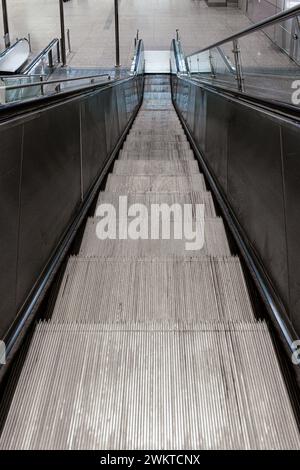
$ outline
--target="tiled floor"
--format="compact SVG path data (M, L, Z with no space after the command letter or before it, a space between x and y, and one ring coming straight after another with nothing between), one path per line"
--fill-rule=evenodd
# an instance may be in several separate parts
M137 29L144 40L146 49L169 49L170 43L175 34L175 29L179 28L185 50L189 53L237 31L247 26L250 22L241 11L235 8L216 8L208 7L203 0L120 0L120 18L121 62L124 66L130 63L133 47L133 38ZM73 53L68 57L68 62L74 66L110 66L114 64L114 0L71 0L64 4L66 28L70 28ZM60 31L59 20L59 0L8 0L8 7L11 38L26 36L31 33L33 52L37 52L45 46L53 37L58 36ZM0 35L3 36L2 21L0 21Z

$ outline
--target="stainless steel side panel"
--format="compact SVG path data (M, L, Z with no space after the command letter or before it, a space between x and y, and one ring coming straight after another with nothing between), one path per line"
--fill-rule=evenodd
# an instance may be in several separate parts
M50 257L64 230L74 214L76 207L80 202L80 138L79 101L77 101L40 112L35 114L33 118L24 124L24 138L21 192L19 250L17 280L17 305L20 306L28 294L36 279Z
M227 197L240 223L244 229L252 246L268 272L271 276L276 289L280 294L286 306L289 302L287 251L285 228L285 210L284 203L280 137L280 121L265 113L236 103L231 103L231 115L228 138L228 178Z
M98 174L99 170L104 164L106 159L107 153L105 122L105 97L103 93L96 96L91 96L82 101L81 106L81 128L82 150L82 161L83 183L83 194L85 195Z
M290 301L289 303L291 320L299 333L300 329L300 203L300 131L300 126L294 123L283 123L281 126L283 171L284 181L283 179L285 200L285 218L287 238L287 247L289 290Z
M128 122L140 102L143 85L143 76L136 76L130 80L111 86L96 90L53 106L48 106L40 111L25 114L17 119L13 118L0 126L0 221L1 225L0 238L1 265L0 286L1 303L0 312L0 338L6 334L43 272L69 225L79 209L90 188L103 169Z
M0 296L1 300L0 313L0 328L1 334L9 327L11 320L15 315L16 299L16 285L18 233L19 219L19 201L20 179L22 159L22 142L23 126L6 125L0 125L0 266L1 270L0 277Z
M173 75L173 97L212 173L215 177L245 233L249 244L261 262L267 275L280 298L295 329L300 335L300 127L293 120L279 117L273 113L230 98ZM194 87L198 89L196 93L190 91Z
M227 191L227 186L228 176L227 172L228 168L228 146L229 136L228 136L232 110L227 100L226 99L220 100L217 95L205 93L207 103L206 116L207 116L206 123L205 146L204 150L210 163L211 167L218 178L218 181L226 193ZM205 122L204 117L201 121Z

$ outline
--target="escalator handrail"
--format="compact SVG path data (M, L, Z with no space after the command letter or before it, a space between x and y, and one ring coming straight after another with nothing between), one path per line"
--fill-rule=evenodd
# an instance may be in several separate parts
M25 76L26 75L30 74L30 72L42 59L48 52L54 48L52 47L59 45L59 40L58 38L54 38L38 55L38 56L34 58L32 62L25 67L22 72Z
M28 42L27 38L22 38L17 40L15 40L17 41L10 45L10 46L0 53L0 59L6 55L9 51L13 50L16 45L20 42L24 41Z
M127 77L121 78L99 83L93 83L79 87L73 88L69 90L63 90L55 93L42 95L37 97L26 99L26 100L8 103L0 107L0 121L2 121L13 115L28 111L28 108L34 109L45 106L47 103L51 104L86 93L88 93L100 88L108 86L113 86L122 82L131 80L135 76L139 74L139 68L141 64L143 67L144 58L143 54L144 48L142 39L139 39L137 47L137 53L135 59L136 66L134 74ZM23 84L16 86L10 86L6 89L18 89L30 87L51 84L55 83L59 84L65 81L71 81L83 79L83 77L73 77L69 79L51 80L41 82L37 82L29 84ZM101 74L93 77L98 77L106 74ZM92 76L88 76L84 79L92 78Z
M201 49L193 53L188 55L187 58L189 58L217 47L231 41L236 40L249 34L254 32L259 31L265 28L282 21L300 15L300 6L296 6L271 16L244 29L238 32L212 44Z
M67 78L63 79L51 80L45 80L43 83L44 85L57 84L68 82L78 81L83 80L88 80L88 79L92 80L98 78L108 77L109 81L110 79L110 74L94 74L96 75L92 75L84 76ZM42 84L39 82L33 82L35 83L30 83L14 85L10 85L6 87L6 90L15 90L24 88L37 87L35 86ZM34 76L39 76L40 78L39 74Z
M139 67L141 60L143 60L143 55L144 49L143 40L141 39L140 38L137 42L135 53L134 60L132 68L132 72L134 75L138 73Z
M300 110L298 106L280 101L270 98L266 98L246 92L242 92L238 90L210 82L209 80L205 80L202 76L200 80L199 78L193 76L189 77L180 75L180 78L187 79L200 86L204 88L208 88L218 93L228 97L229 96L248 102L256 106L263 108L281 115L285 117L291 118L300 122Z
M84 94L88 94L101 88L106 89L104 88L114 86L123 82L132 80L134 77L130 76L122 79L117 79L99 83L94 83L80 87L73 88L69 90L62 90L62 91L50 94L41 95L37 97L31 98L25 100L8 103L0 107L0 123L13 117L14 118L24 113L38 111L48 105L55 105L70 99L75 98ZM41 82L36 82L31 86L41 86ZM44 81L44 85L47 85L48 81ZM60 79L57 83L61 83Z
M0 73L0 79L18 80L24 78L28 79L28 75L20 73L13 75L2 74L2 76ZM40 77L40 74L31 74L30 77Z

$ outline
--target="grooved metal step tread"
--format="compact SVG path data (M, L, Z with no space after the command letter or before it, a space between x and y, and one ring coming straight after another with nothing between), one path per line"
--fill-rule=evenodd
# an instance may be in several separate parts
M159 123L166 124L168 123L177 125L177 124L181 126L181 122L176 113L167 112L165 111L161 111L158 113L154 113L151 111L142 111L141 109L140 113L144 113L138 116L134 121L133 125L136 125L140 123Z
M202 174L191 175L187 176L123 176L110 174L107 179L106 188L107 191L115 192L122 194L133 192L158 192L162 191L167 192L179 192L202 191L206 190L204 178Z
M113 172L116 175L134 175L132 176L141 175L182 175L199 174L199 168L198 164L196 160L185 161L185 160L173 162L169 162L164 160L139 160L131 159L133 160L122 161L118 161L118 160L114 163Z
M170 78L169 76L161 75L156 75L157 74L150 76L151 75L146 75L145 78L145 84L154 84L165 85L170 86Z
M144 90L144 102L152 101L157 100L161 101L165 101L171 104L171 91L169 90L160 90L162 91L154 90Z
M215 256L230 256L230 251L222 219L220 218L206 218L204 225L204 246L200 249L187 249L193 241L193 247L197 248L195 241L186 237L184 231L181 239L174 239L174 224L171 219L169 226L170 234L170 239L162 238L162 229L161 224L154 223L157 228L159 239L133 239L128 237L128 239L119 239L121 229L127 232L130 227L130 220L127 228L125 219L118 219L114 225L114 221L109 225L116 228L115 239L102 239L98 238L99 228L99 218L96 217L88 219L80 248L80 255L85 256L112 257L163 257L171 256L178 257L192 257ZM147 231L149 237L153 227L151 221L147 218ZM194 222L189 225L196 226Z
M145 93L144 94L144 98L143 103L141 107L142 111L144 109L155 109L172 110L174 109L171 100L171 93L169 92L147 92Z
M157 112L149 110L144 110L144 111L141 109L138 116L134 122L135 123L150 121L153 122L172 122L180 124L181 122L180 120L174 111L165 110L161 110Z
M175 132L179 130L181 133L183 130L183 128L179 120L167 117L163 119L159 119L147 118L145 117L138 121L135 121L133 125L132 124L132 129L141 127L143 131L147 131L148 130L152 132L157 132L165 128L170 130L170 132Z
M152 116L155 118L159 118L165 116L171 116L179 120L179 118L173 106L172 109L168 110L159 110L161 109L153 110L143 110L141 107L136 119L138 120L145 116L150 117L148 116Z
M155 141L149 140L148 142L139 140L129 140L124 142L123 149L128 151L133 150L139 151L141 152L145 151L158 150L166 151L171 150L176 150L176 149L180 152L183 150L190 150L190 146L187 141L181 142L173 142Z
M145 115L152 115L158 117L165 115L171 115L178 118L178 116L173 106L172 109L166 110L156 109L158 110L143 110L141 107L137 116L137 120Z
M127 137L124 143L124 146L128 144L134 144L137 142L143 144L151 144L151 145L159 143L164 144L169 144L173 143L185 144L189 146L186 136L182 133L181 135L177 134L170 134L166 133L164 134L153 134L149 135L145 134L141 136L140 135L130 134Z
M137 138L137 137L141 138L146 137L148 138L153 136L158 137L160 137L166 134L166 132L174 139L180 137L185 136L184 132L181 128L181 130L174 130L174 128L173 127L167 130L160 127L159 129L137 129L134 125L128 134L128 138L132 136L132 137Z
M139 115L134 122L134 124L143 123L163 123L167 124L168 123L181 124L180 120L179 119L175 113L161 111L158 113L150 111L145 111L143 112L142 110L139 112L143 114Z
M146 83L144 87L144 91L147 92L170 92L171 90L170 85L168 84L156 84Z
M141 151L135 150L131 150L125 151L127 150L122 149L119 154L119 160L124 160L133 159L138 160L145 159L149 159L153 160L154 159L170 161L181 160L194 160L195 158L192 149L183 150L179 151L175 149L171 150L167 150L163 149L159 150L152 150L148 148Z
M72 257L68 263L53 312L52 321L61 322L79 322L90 323L131 321L142 322L167 320L198 321L254 321L255 319L239 260L233 257L180 260L169 259L165 260L156 259L136 260L128 258L116 260L115 258L104 259L98 258Z
M195 215L195 204L205 204L205 211L204 213L205 217L215 217L216 215L214 204L211 193L207 191L204 192L174 193L163 193L165 192L157 193L130 193L126 195L128 207L134 204L144 204L150 212L152 204L166 204L171 205L175 203L182 206L185 204L192 204L193 215ZM120 195L113 192L104 191L99 193L97 205L105 203L112 204L116 209L117 217L119 214L118 208L119 206L119 199Z
M175 117L166 116L166 117L160 119L148 116L144 116L146 117L142 117L139 119L135 120L132 126L132 128L137 127L142 125L145 126L152 126L152 131L153 129L157 131L159 130L159 126L168 126L171 131L174 127L174 130L178 129L182 130L183 129L181 123L179 119Z
M0 441L0 449L176 449L300 449L299 434L270 335L265 324L237 324L203 325L175 324L167 326L155 323L154 328L138 327L131 323L127 325L63 325L41 323L37 326Z
M152 122L141 122L136 124L132 126L131 130L128 136L132 135L134 137L148 137L154 135L162 135L168 132L171 136L178 135L185 135L182 127L177 123L172 124L169 121L165 122L159 122L159 123L151 121Z
M169 121L149 122L140 122L132 126L132 133L134 133L141 137L146 136L153 135L161 135L168 132L172 135L179 134L184 135L183 129L179 123L172 123L168 120ZM131 132L127 135L130 136Z
M184 132L180 125L170 125L168 122L167 124L163 123L158 126L157 124L147 124L139 123L141 124L133 125L129 134L129 135L133 134L135 136L139 136L160 135L168 133L171 135L184 135Z
M164 103L165 102L160 102L159 106L157 103L153 102L146 103L142 105L141 109L144 110L157 110L155 109L167 110L172 109L173 106L168 102Z

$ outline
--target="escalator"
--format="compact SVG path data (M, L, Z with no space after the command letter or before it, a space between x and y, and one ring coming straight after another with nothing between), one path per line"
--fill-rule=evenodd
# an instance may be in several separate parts
M60 44L58 39L53 39L39 54L32 56L28 40L24 38L16 41L17 42L5 50L0 56L0 82L1 86L0 97L0 105L36 97L41 91L40 83L49 80L61 64Z
M26 38L15 41L16 42L6 49L0 54L0 74L11 74L20 73L22 69L28 61L30 53L30 48L29 43Z
M143 41L138 41L132 77L40 98L34 103L21 103L1 114L4 131L10 136L12 115L19 118L23 168L15 176L22 182L17 192L21 201L16 219L20 222L13 267L11 234L7 233L5 254L9 268L1 293L9 292L17 278L17 288L12 302L6 295L5 316L1 314L1 331L7 340L8 365L16 373L1 372L5 383L0 449L300 449L298 388L299 364L292 364L293 343L299 336L299 316L292 306L296 287L282 283L285 253L279 236L288 233L290 220L297 231L294 215L299 198L291 205L288 220L278 216L282 186L273 187L278 171L284 176L283 149L287 148L289 157L296 157L294 139L299 139L298 110L227 89L223 89L189 73L178 43L174 39L171 51L171 75L144 75ZM203 247L187 251L190 235L176 236L177 214L184 214L190 208L185 223L203 230ZM152 208L162 204L169 209L169 235L163 231L161 218L153 220ZM107 216L106 229L113 227L109 236L98 236L102 218L112 207L113 211ZM48 292L51 279L55 287L46 305L40 298ZM289 197L288 189L296 191L293 180L285 180L285 198ZM283 165L271 164L270 151L277 158L276 149ZM268 144L271 136L276 144L277 132L282 140L278 148ZM294 263L289 259L289 269L296 269L296 250ZM290 282L297 273L289 271ZM120 206L126 199L126 210ZM288 303L285 288L289 289Z
M60 63L60 48L58 39L54 39L38 54L32 57L29 41L25 38L23 38L18 40L8 48L3 51L0 55L0 74L3 76L7 75L9 77L17 74L26 75L48 75L52 69Z

